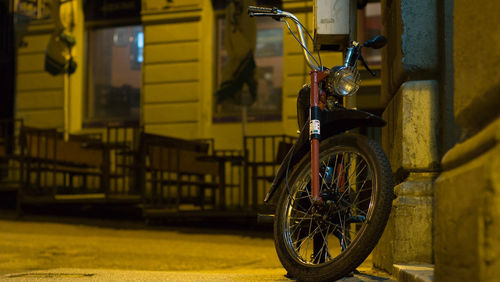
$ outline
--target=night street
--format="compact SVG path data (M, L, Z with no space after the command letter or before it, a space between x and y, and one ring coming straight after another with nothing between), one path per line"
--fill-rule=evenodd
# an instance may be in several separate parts
M37 217L31 216L19 221L4 215L0 221L0 280L5 281L51 279L86 279L106 281L130 280L211 281L289 281L275 253L271 232L241 230L219 230L206 228L178 227L148 227L139 222L129 222L67 218ZM371 263L366 262L358 269L361 273L352 278L345 278L346 281L370 281L383 279L383 274L375 272L371 269ZM77 222L70 225L70 221ZM369 276L375 274L380 277Z
M0 0L0 281L322 281L481 282L500 281L500 24L500 0L75 0Z

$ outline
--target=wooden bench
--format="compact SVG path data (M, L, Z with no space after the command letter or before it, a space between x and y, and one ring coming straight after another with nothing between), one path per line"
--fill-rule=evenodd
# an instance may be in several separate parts
M214 208L224 208L224 174L222 173L224 166L217 158L208 154L209 145L205 143L145 133L141 136L141 146L144 158L141 162L145 164L143 174L143 192L147 209L144 213L152 212L156 209L179 211L186 205L204 210L208 205ZM216 194L217 189L220 195Z
M19 198L19 202L42 202L69 199L74 200L77 195L89 197L94 199L99 195L104 195L106 189L107 173L109 165L106 160L106 151L98 148L86 148L87 144L93 142L100 142L98 137L72 135L66 142L62 134L53 129L45 129L22 127L22 135L24 151L23 161L24 173L22 189Z

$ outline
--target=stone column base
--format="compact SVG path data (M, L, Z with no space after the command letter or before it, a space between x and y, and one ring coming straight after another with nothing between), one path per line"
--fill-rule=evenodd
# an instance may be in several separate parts
M393 264L398 263L432 263L432 235L433 181L436 175L429 173L412 173L406 181L396 186L395 193L397 197L394 201L390 218L383 235L373 253L372 258L374 266L390 273L393 271Z

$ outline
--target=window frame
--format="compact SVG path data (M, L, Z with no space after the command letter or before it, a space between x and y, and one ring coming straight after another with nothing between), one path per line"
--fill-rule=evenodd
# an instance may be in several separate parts
M214 89L213 93L220 89L220 85L222 81L222 68L223 66L221 58L221 47L224 43L222 34L224 26L220 27L220 21L225 19L225 10L220 10L215 12L214 22L215 20L214 28L215 26L214 39L215 45L214 52L215 62ZM274 112L258 112L252 110L251 106L247 106L247 122L274 122L283 120L282 114L284 101L282 96L283 90L283 84L284 80L283 75L283 69L280 72L281 87L279 93L279 109ZM212 108L213 112L212 118L212 122L217 124L241 122L242 120L242 106L235 103L231 104L238 110L222 113L216 113L217 107L216 97L215 94L213 96ZM280 30L283 32L281 44L281 67L283 68L284 59L285 58L283 49L284 33L281 23L277 22L280 26ZM258 20L269 20L270 23L274 20L266 18L258 18ZM254 53L254 58L257 64L257 59Z
M141 64L140 76L139 99L138 113L137 117L132 118L120 117L102 118L90 117L89 112L90 103L89 98L90 94L91 80L93 75L92 71L91 60L91 32L101 29L112 28L127 27L140 26L144 35L144 25L139 21L134 20L128 21L118 21L110 20L103 22L90 22L86 23L85 36L85 43L84 47L85 53L85 65L83 82L82 113L82 128L100 128L105 127L111 124L118 126L139 126L141 122L142 106L142 83L143 61Z

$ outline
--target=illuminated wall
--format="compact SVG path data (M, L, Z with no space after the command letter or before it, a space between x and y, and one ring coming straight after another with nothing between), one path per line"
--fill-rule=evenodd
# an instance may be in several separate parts
M22 39L21 45L17 50L17 70L15 108L15 117L24 119L26 125L63 129L64 111L64 80L63 76L52 76L44 71L45 49L49 40L51 31L54 26L50 23L44 22L30 25Z
M200 138L215 138L216 149L242 149L242 127L240 122L213 122L213 101L216 88L217 64L216 59L216 19L223 16L223 11L214 11L212 1L204 0L173 1L166 4L162 1L147 0L142 2L141 20L144 34L144 45L142 69L140 124L144 125L148 132L191 139ZM77 71L68 78L62 75L52 76L44 71L44 62L45 50L54 25L50 19L33 20L27 26L27 32L22 34L24 44L18 48L17 90L16 99L16 117L23 118L28 126L64 129L72 133L98 131L98 129L84 126L87 112L88 79L93 76L89 72L90 66L96 62L89 63L89 34L92 26L85 22L81 0L75 0L75 27L72 32L76 39L77 43L72 52L78 64ZM297 128L296 117L296 96L299 90L308 80L308 71L300 47L288 31L284 29L283 51L282 112L280 121L249 122L247 126L247 135L261 135L284 134L295 136ZM296 14L303 23L310 29L312 25L312 1L283 1L283 8ZM341 63L341 53L323 53L322 58L325 65L332 66ZM120 74L113 74L114 82Z

